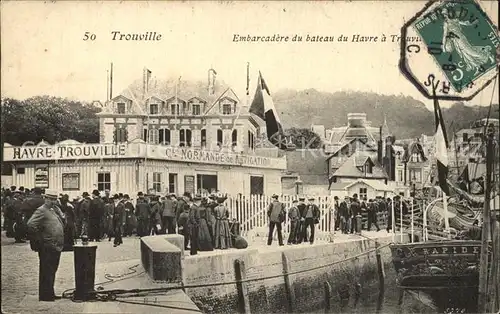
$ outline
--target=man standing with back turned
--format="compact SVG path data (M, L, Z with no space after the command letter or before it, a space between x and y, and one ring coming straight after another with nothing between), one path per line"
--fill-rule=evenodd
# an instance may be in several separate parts
M57 206L57 193L54 191L46 191L45 196L45 203L37 209L27 223L31 248L38 252L39 260L39 301L54 301L60 298L55 296L54 288L55 276L59 265L61 253L64 245L64 223L65 219L63 214Z

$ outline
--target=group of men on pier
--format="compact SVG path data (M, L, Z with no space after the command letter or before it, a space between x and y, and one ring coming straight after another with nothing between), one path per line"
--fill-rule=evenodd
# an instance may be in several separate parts
M114 237L114 247L118 246L123 243L122 237L132 236L135 232L139 236L180 233L185 238L185 248L190 250L193 255L199 250L207 251L232 247L235 237L239 235L238 224L229 222L229 211L224 204L228 196L211 194L207 197L185 193L180 197L170 193L163 197L156 195L146 195L142 192L138 192L135 205L128 194L119 193L112 195L106 190L102 196L97 189L90 194L84 191L81 196L70 201L68 194L59 194L56 205L65 216L65 243L64 250L70 251L78 238L99 242L107 237L109 241ZM17 243L24 243L29 238L28 233L27 223L37 208L44 204L44 189L39 188L27 189L23 187L18 188L14 186L9 189L2 189L2 194L4 218L4 228L8 237L14 237ZM246 246L241 239L237 239L236 246Z

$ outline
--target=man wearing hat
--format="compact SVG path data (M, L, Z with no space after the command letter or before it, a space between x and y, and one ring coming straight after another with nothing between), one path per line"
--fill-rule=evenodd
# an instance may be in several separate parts
M94 241L100 242L101 236L101 223L102 217L104 213L104 203L100 196L100 192L97 190L93 190L92 195L92 199L90 203L89 216L89 228L88 233L89 241Z
M125 223L125 209L123 204L118 194L113 195L113 219L114 247L116 247L123 243L122 236L123 230Z
M297 205L299 217L297 224L296 241L297 245L298 244L302 243L303 239L303 232L305 221L305 212L306 208L305 199L304 197L299 197L299 199Z
M190 239L190 255L196 255L199 249L199 237L200 216L199 207L201 204L202 197L199 195L195 195L192 202L188 203L190 207L189 213L188 224Z
M81 226L81 232L80 237L85 236L83 235L88 236L88 235L89 213L91 204L91 200L90 196L88 192L83 192L82 195L82 200L80 204L79 211L79 218Z
M309 240L310 244L313 244L315 235L315 224L319 223L320 213L319 208L314 203L314 197L309 197L308 199L309 203L306 206L305 214L304 219L303 238L305 242L307 240L306 235L307 229L309 226L310 230L310 236Z
M134 224L135 215L134 211L135 211L134 205L132 203L128 194L124 194L123 198L123 202L125 210L125 216L126 214L125 220L124 235L125 237L130 236L132 235L135 223Z
M285 211L285 207L283 203L279 202L277 194L272 196L273 201L269 206L267 210L267 215L269 219L269 227L268 240L267 244L271 246L272 242L274 229L276 227L278 235L279 246L283 246L282 227L282 223L285 219L286 212Z
M177 202L175 198L175 194L170 193L166 198L162 205L162 220L163 228L162 233L164 234L168 233L169 234L175 234L176 224L176 216Z
M146 236L148 235L149 225L150 205L144 197L144 196L143 192L138 192L137 199L135 214L136 215L138 224L137 229L137 235L140 237Z
M176 214L177 222L179 222L179 218L182 213L186 211L187 212L189 212L189 207L188 203L191 199L191 194L188 192L184 192L183 196L178 199L177 201ZM187 230L183 230L183 233L179 232L179 234L183 234L186 237Z
M299 200L293 200L292 205L290 208L288 212L288 216L290 221L290 232L287 243L288 245L297 243L297 226L300 219L299 212L298 207L297 209L298 201Z
M150 226L148 231L148 235L159 235L161 232L161 204L159 201L159 196L156 195L152 195L150 204L151 208L150 217Z
M26 237L25 214L23 208L24 199L23 194L21 190L14 191L13 200L14 218L13 231L16 244L17 243L25 243L24 237Z
M65 218L63 214L57 206L57 192L47 190L45 193L45 203L37 209L27 223L31 242L31 248L38 252L39 260L39 301L52 301L61 297L56 297L54 290L55 277L59 264L61 254L64 244L64 230Z

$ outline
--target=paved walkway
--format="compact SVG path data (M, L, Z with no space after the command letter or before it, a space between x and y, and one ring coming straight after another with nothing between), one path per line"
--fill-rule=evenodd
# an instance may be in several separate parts
M127 299L127 301L138 302L142 305L135 305L119 302L94 302L76 303L69 300L62 300L54 302L38 302L38 255L31 250L29 244L16 244L13 239L6 238L3 231L1 239L2 286L1 293L2 313L31 313L35 312L58 313L146 313L153 312L178 313L193 313L194 306L190 299L180 291L172 291L160 297L146 300L143 298ZM126 289L159 287L163 285L151 281L140 264L140 238L135 237L124 238L124 244L115 248L111 242L105 241L98 243L96 262L96 284L104 282L103 289ZM55 283L56 294L61 295L65 290L74 288L74 264L72 252L63 252ZM271 246L266 245L267 237L257 236L249 244L249 248L257 248L263 252L276 249L283 250L293 247L310 245L308 242L297 245L279 247L276 240ZM365 238L358 235L346 235L338 233L334 237L334 242L345 242L359 240ZM385 230L378 232L363 232L364 236L370 238L384 237L390 235ZM224 251L216 250L212 252L199 252L199 255L223 254ZM319 245L330 241L318 240L312 245ZM104 277L106 273L114 277L112 282ZM157 305L170 306L176 309L161 308ZM176 308L188 308L192 310L183 311Z
M38 258L37 253L31 250L29 244L15 244L13 239L5 238L5 232L2 232L1 242L2 250L1 258L2 270L1 308L3 313L143 313L195 313L196 307L190 299L180 290L174 290L157 297L143 298L127 298L123 301L140 303L138 305L120 302L92 302L78 303L65 299L54 302L38 302ZM124 245L114 248L112 242L105 241L98 244L96 263L96 283L105 283L102 287L106 289L124 289L161 287L163 285L153 283L140 265L140 240L136 237L124 238ZM72 252L63 252L56 278L55 289L57 295L61 295L65 290L74 288L74 264ZM113 282L105 278L105 274L121 278L113 278ZM168 306L171 308L163 308L158 306ZM178 308L185 308L188 310L182 310Z

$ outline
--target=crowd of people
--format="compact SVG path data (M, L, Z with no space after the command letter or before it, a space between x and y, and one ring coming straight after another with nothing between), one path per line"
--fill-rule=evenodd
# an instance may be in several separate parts
M408 214L409 204L399 196L395 196L392 198L385 198L378 196L374 199L369 199L363 198L361 201L356 193L352 197L346 196L341 202L337 196L334 197L335 207L335 230L339 230L344 234L361 232L361 228L370 231L373 224L378 232L380 229L377 219L377 213L385 213L387 220L386 231L389 232L392 230L392 207L394 203L395 220L399 223L402 206L403 215ZM357 223L357 217L361 217L366 215L367 221L366 225Z
M238 225L229 220L229 210L224 204L228 196L212 194L206 197L185 193L179 197L174 194L168 194L164 196L149 195L139 192L134 204L128 194L119 193L112 195L107 190L102 194L97 189L90 194L84 191L81 196L71 200L67 194L58 194L57 201L53 205L59 209L64 217L64 250L71 250L76 240L84 238L93 241L99 242L105 239L113 240L115 247L123 243L123 238L135 235L140 237L151 235L179 233L184 236L185 247L193 255L200 251L207 251L230 248L235 244L240 247L245 245L242 240L236 238L239 234ZM2 189L4 227L7 237L15 238L17 243L24 243L29 237L28 222L36 210L45 203L46 190L40 188L28 189L13 186L9 189Z

